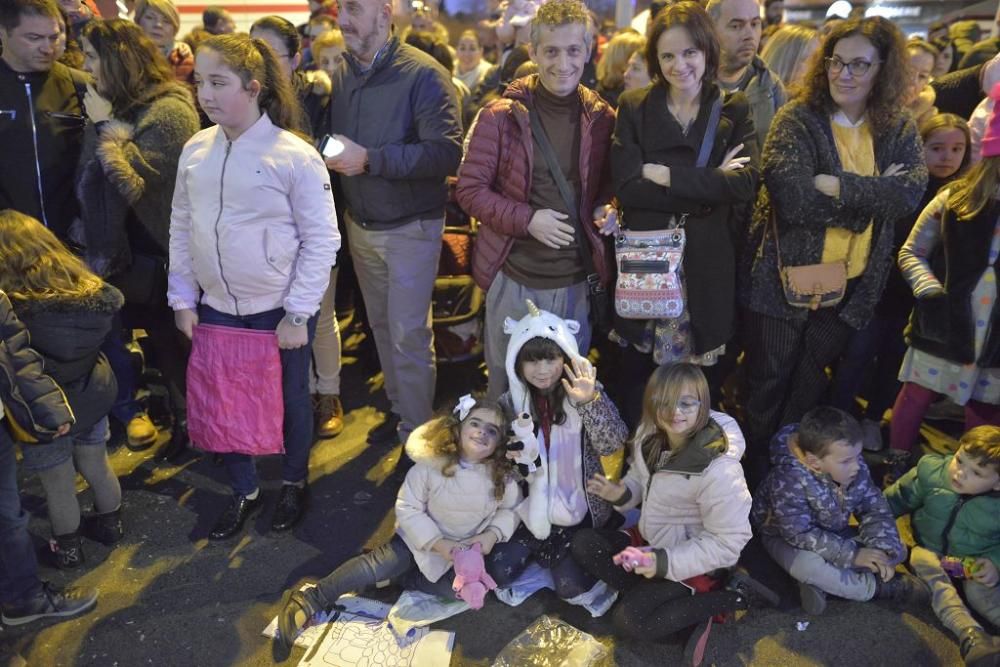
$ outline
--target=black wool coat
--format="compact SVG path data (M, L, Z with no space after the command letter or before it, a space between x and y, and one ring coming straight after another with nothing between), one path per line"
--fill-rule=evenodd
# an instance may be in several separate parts
M685 225L686 243L683 264L684 278L696 354L706 353L729 341L734 325L737 241L747 228L748 205L754 198L757 176L758 146L749 103L743 92L725 96L707 168L695 167L713 103L722 92L715 85L704 85L698 115L686 135L667 107L667 88L661 84L653 84L642 89L626 92L620 98L611 152L612 174L626 235L628 230L648 231L666 228L672 215L689 214ZM641 177L643 163L661 164L670 167L670 187L665 188ZM725 172L718 168L727 152L741 142L745 148L739 153L752 159L744 169ZM637 341L647 321L616 319L615 329L629 341Z

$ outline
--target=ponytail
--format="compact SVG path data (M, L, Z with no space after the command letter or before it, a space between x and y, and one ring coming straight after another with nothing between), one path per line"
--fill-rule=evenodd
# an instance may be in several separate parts
M308 141L308 126L305 115L288 80L279 67L277 56L267 43L259 39L252 39L247 34L233 34L213 36L200 44L199 50L208 49L218 54L222 60L240 79L246 89L254 79L260 83L258 104L262 112L266 113L274 125L293 133Z
M308 137L309 131L304 112L294 92L290 80L286 78L279 65L277 56L267 42L259 38L251 40L262 58L266 84L262 80L259 101L260 109L267 113L272 123L283 129L294 133L312 143Z

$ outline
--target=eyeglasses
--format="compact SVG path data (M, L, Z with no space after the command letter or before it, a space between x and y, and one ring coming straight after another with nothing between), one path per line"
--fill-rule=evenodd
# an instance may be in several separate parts
M846 67L849 74L855 77L862 77L868 73L872 66L878 64L879 61L871 62L861 59L853 60L847 63L837 57L829 57L824 59L825 70L834 75L838 75Z
M676 411L686 414L695 414L699 409L702 403L698 400L681 400L676 405Z

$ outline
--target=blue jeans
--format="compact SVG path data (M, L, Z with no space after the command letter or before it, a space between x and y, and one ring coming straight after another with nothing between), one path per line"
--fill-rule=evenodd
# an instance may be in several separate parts
M353 592L360 592L373 587L379 582L388 580L406 589L416 590L443 598L450 599L456 597L451 587L454 580L454 570L449 570L435 582L430 582L419 570L409 549L399 535L394 535L391 540L370 552L349 559L327 576L317 582L317 588L325 606L328 610L342 594Z
M298 482L307 479L309 454L313 441L313 411L309 389L311 350L316 328L316 317L311 317L308 322L308 343L300 348L289 350L280 350L284 412L284 437L285 451L282 470L283 481ZM255 330L275 330L286 313L281 308L256 314L240 316L221 313L202 303L198 308L199 323ZM228 471L234 493L247 496L258 488L258 478L253 458L244 454L229 453L222 455Z
M22 509L17 482L17 466L15 456L15 447L4 425L0 421L0 603L7 605L15 604L33 597L42 589L37 573L37 561L32 541L27 528L30 516Z
M840 360L834 376L830 404L854 415L857 411L855 396L863 394L868 401L865 417L880 422L885 411L893 406L901 386L897 379L900 367L907 348L903 335L907 322L907 318L897 318L876 313L866 327L854 333ZM869 374L871 379L866 390L865 379Z
M111 329L100 350L106 355L117 381L118 394L109 414L119 422L126 425L138 414L142 411L142 407L136 398L138 380L131 354L126 346L126 340L123 334L123 325L121 314L117 313L114 317Z

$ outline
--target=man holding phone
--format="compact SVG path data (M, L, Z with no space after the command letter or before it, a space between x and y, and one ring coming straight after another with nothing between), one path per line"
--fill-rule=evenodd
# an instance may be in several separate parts
M441 249L447 191L445 179L456 171L461 155L461 129L457 95L447 72L429 56L403 43L391 33L392 4L383 0L339 0L339 21L347 49L343 64L334 72L329 118L332 137L320 146L329 169L338 173L345 200L345 223L351 252L380 359L387 394L392 406L388 419L368 432L371 444L403 443L411 431L431 417L436 377L430 309L432 291Z

